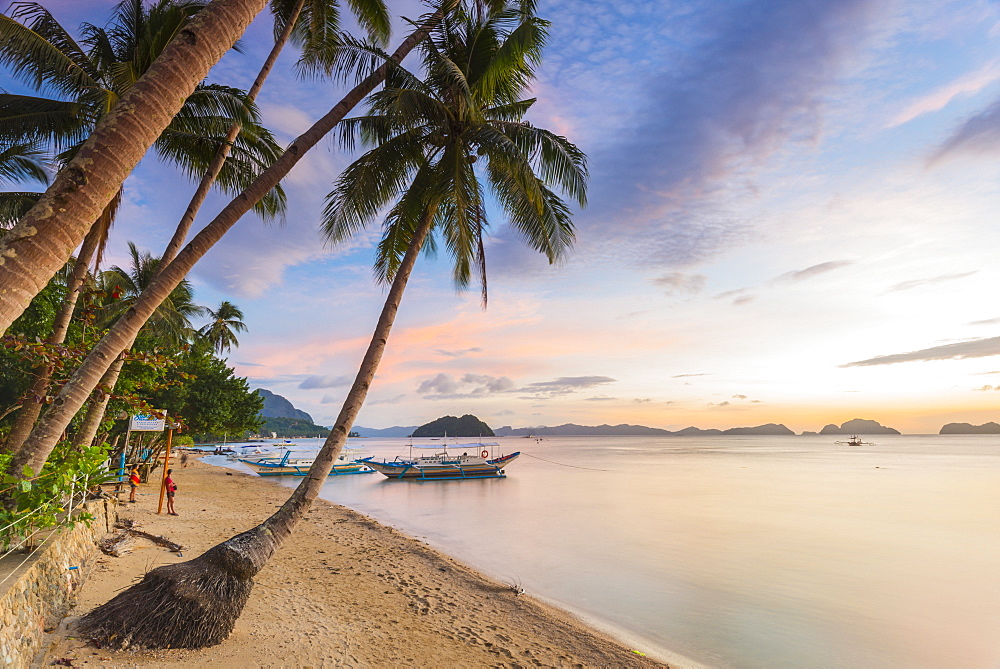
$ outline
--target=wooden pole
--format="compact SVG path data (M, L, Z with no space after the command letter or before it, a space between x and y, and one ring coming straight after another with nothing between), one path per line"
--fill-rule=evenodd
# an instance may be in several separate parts
M167 441L164 458L163 472L162 475L157 514L161 514L163 506L165 491L165 481L167 477L167 473L171 449L173 429L171 427L168 431Z

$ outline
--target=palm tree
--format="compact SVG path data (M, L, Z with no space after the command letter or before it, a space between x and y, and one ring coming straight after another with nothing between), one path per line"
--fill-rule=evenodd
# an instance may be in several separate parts
M93 223L114 197L124 180L179 111L190 94L266 4L266 0L214 0L179 31L110 112L104 115L91 135L35 206L0 241L0 330L5 330L83 240ZM8 65L18 77L36 79L55 88L75 86L83 76L80 68L37 42L36 37L6 17L0 21L0 64ZM36 76L25 71L34 63L41 66Z
M247 331L247 327L243 321L244 315L242 311L229 301L222 301L218 310L206 309L211 321L198 330L198 335L204 339L220 355L240 345L234 333Z
M117 322L91 351L60 391L53 405L38 422L16 456L10 461L7 472L19 478L26 467L38 472L75 414L87 400L90 394L102 381L122 352L128 349L145 321L198 261L255 203L281 181L303 156L335 127L349 111L385 79L387 72L398 65L413 48L425 38L430 30L460 0L434 0L440 4L435 11L420 18L416 28L381 65L361 80L347 95L293 142L275 163L261 173L254 183L233 200L185 246L173 261L163 267L132 308Z
M372 381L411 270L428 234L439 234L455 256L455 275L462 283L469 267L480 264L486 220L478 174L482 169L517 232L554 262L570 244L573 234L567 206L545 184L559 187L583 205L586 180L585 158L569 141L533 127L521 120L531 102L516 99L528 83L545 37L545 23L510 9L471 11L444 20L424 49L427 81L422 83L402 72L389 83L406 82L407 88L388 87L374 99L371 116L350 125L366 130L366 140L387 142L363 156L340 178L328 205L327 228L334 240L374 219L382 202L399 197L385 223L386 233L380 246L377 272L392 281L380 319L356 379L334 427L306 477L285 504L266 521L187 562L153 569L141 582L85 616L81 622L86 634L112 644L146 647L198 647L221 640L215 634L206 642L206 631L185 629L182 621L209 616L206 628L230 630L252 587L252 579L285 540L316 498L359 410ZM363 190L377 183L382 187L365 200ZM482 156L486 166L471 167Z
M285 44L290 40L302 46L301 66L317 71L330 68L324 66L338 50L339 8L336 0L272 0L272 9L275 16L275 43L246 96L248 102L254 102ZM207 167L161 258L160 271L174 259L183 245L198 212L227 163L231 148L243 129L239 121L231 125ZM371 39L380 43L388 39L389 19L383 0L352 0L352 8L360 23L367 28ZM100 418L89 413L77 435L75 442L81 444L95 435ZM105 373L100 382L101 387L114 388L125 360L120 355Z
M46 141L54 148L59 162L66 163L79 151L84 140L97 123L132 86L170 38L185 27L203 4L199 2L176 3L163 0L147 9L140 0L122 0L106 29L85 22L80 30L84 36L82 48L46 9L34 3L15 3L10 17L0 16L0 27L23 39L12 41L0 54L12 57L15 47L33 54L40 51L76 75L58 85L44 82L44 73L52 65L39 57L19 64L18 72L34 75L37 88L54 90L55 98L0 93L0 136L16 142ZM251 102L236 89L200 84L153 146L160 155L193 175L210 165L218 143L233 147L236 156L219 175L219 184L228 192L239 192L257 173L276 158L280 150L270 133L259 124ZM62 309L47 342L58 345L64 341L89 262L97 265L123 193L119 190L84 239ZM39 367L28 400L19 413L3 448L11 452L19 449L44 408L38 399L47 396L52 369ZM272 217L284 208L284 193L277 187L260 203L259 212ZM219 139L235 121L244 131Z
M100 275L101 292L105 297L105 303L99 313L98 325L104 328L116 321L133 306L157 273L162 260L152 257L148 251L140 252L133 242L128 243L131 259L129 269L114 266ZM205 315L207 309L194 303L193 290L186 278L179 283L145 323L141 331L151 337L162 345L171 349L178 349L192 341L196 334L190 319ZM109 370L114 376L101 385L104 392L95 393L90 399L85 414L74 435L72 442L74 446L89 446L93 441L103 420L113 391L127 357L122 353L115 361Z
M308 72L330 74L335 65L342 41L339 31L339 2L332 0L270 0L275 22L275 43L248 92L247 99L254 102L285 45L290 40L301 48L300 68ZM164 266L173 260L183 245L198 212L228 158L232 141L240 133L241 125L235 122L229 129L223 142L205 171L195 192L162 256ZM389 16L383 0L352 0L351 7L360 24L366 28L370 38L378 44L384 44L388 38L390 26Z
M131 261L127 270L117 265L101 273L101 291L106 295L105 304L100 311L98 325L106 326L114 322L133 305L156 274L160 259L154 257L147 251L140 251L132 241L128 245ZM151 318L146 321L143 331L153 336L169 348L177 348L191 341L196 333L190 320L212 312L194 303L191 283L183 279L159 306Z

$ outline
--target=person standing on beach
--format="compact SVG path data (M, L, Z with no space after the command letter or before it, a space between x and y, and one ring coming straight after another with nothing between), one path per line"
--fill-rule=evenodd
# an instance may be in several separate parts
M174 509L174 498L177 487L171 476L173 470L168 468L166 477L164 483L166 491L168 514L176 516L178 515Z
M136 503L136 497L137 489L141 481L140 480L139 472L137 466L132 468L129 478L130 492L129 503Z

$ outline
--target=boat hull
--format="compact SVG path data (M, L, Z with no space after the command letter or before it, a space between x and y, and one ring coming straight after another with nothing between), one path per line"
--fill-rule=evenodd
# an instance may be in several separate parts
M250 460L239 460L261 476L306 476L311 468L312 462L300 463L270 464L257 462ZM353 462L351 463L333 465L329 474L331 476L374 473L374 469L362 463Z
M491 460L481 459L460 458L450 461L428 463L418 460L386 461L375 461L371 458L366 458L359 461L367 465L391 479L410 480L458 480L492 478L506 478L504 467L514 461L521 454L519 452Z

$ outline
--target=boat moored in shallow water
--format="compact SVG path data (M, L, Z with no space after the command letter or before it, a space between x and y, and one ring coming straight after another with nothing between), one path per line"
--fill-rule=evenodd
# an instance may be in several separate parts
M264 457L239 460L261 476L276 476L281 475L306 476L315 460L315 455L304 457L292 457L292 451L286 451L281 457ZM376 471L363 461L356 460L361 453L358 449L343 448L331 468L329 475L366 474Z
M473 443L456 445L438 444L423 446L410 445L410 455L406 457L397 456L393 461L374 461L371 457L358 460L390 478L412 480L453 480L495 478L506 478L504 467L512 462L519 456L520 452L495 457L491 455L496 444ZM412 449L436 449L436 454L413 457ZM461 449L461 455L456 454Z
M862 441L858 435L851 435L850 439L846 441L836 441L835 443L840 445L857 446L875 446L874 442L866 442Z

